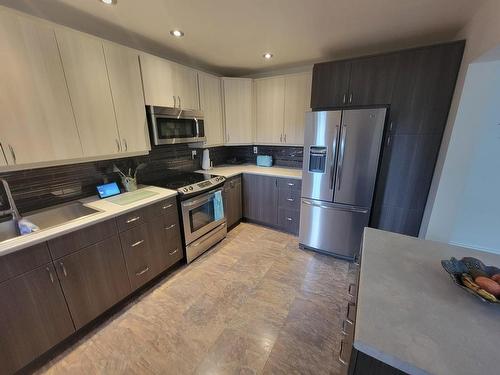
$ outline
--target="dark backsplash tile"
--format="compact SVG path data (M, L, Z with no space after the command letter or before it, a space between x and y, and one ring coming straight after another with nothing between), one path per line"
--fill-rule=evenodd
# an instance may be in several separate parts
M171 145L153 149L148 155L141 156L81 163L11 172L0 173L0 178L6 179L11 187L12 193L21 214L73 200L87 197L96 194L95 186L104 182L115 181L120 182L119 175L112 170L115 163L122 170L134 169L141 164L145 165L138 173L139 182L144 178L151 178L159 174L165 169L176 169L188 171L193 171L201 168L202 149L196 149L197 155L193 161L191 154L193 149L186 145ZM258 154L273 156L274 165L298 168L302 168L303 147L273 146L258 146ZM225 164L231 159L235 158L241 162L256 163L256 154L253 154L253 146L223 146L210 148L210 156L215 166Z

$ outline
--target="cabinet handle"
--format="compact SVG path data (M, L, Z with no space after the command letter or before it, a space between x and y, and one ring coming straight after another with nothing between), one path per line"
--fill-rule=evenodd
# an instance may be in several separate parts
M283 141L283 134L281 134L280 137L280 143L284 142Z
M147 267L145 268L141 271L137 273L136 272L136 276L140 276L149 271L149 266L145 266Z
M350 334L347 331L347 325L353 326L352 325L354 324L344 319L342 323L342 327L341 332L344 336L348 336Z
M174 103L174 108L176 108L176 97L177 96L173 95Z
M290 217L285 218L289 221L293 221L294 220Z
M356 286L356 284L352 283L350 283L348 287L348 293L349 297L354 297L354 293L352 292L352 288Z
M54 278L52 272L51 272L49 267L47 267L46 270L48 272L50 279L51 283L54 283Z
M180 96L177 96L179 103L179 109L183 108L182 107L181 103L181 99Z
M140 240L136 242L131 245L131 247L135 247L145 242L143 241L145 240Z
M342 339L340 343L340 346L339 355L338 359L341 364L345 366L348 364L347 361L342 358L343 351L344 347L344 339Z
M349 103L352 103L353 97L353 93L350 93L349 98Z
M121 147L120 143L118 139L115 139L116 144L117 148L117 152L120 152Z
M126 221L127 224L134 222L140 219L142 217L138 216L136 217L134 217L127 220Z
M388 135L387 140L387 144L386 142L387 147L389 147L391 143L391 137L392 139L391 135Z
M287 198L287 201L292 202L294 202L294 199L292 198Z
M128 151L128 145L126 140L124 137L123 142L125 151Z
M170 208L174 205L173 204L169 204L167 205L162 207L163 210L165 210Z
M176 225L177 224L173 224L167 227L165 227L165 230L169 230L174 228Z
M343 96L342 103L345 104L346 104L346 93L344 93Z
M392 121L390 122L389 131L392 132L393 128L393 122Z
M351 307L354 307L355 305L355 303L351 302L349 302L347 306L346 321L351 324L353 324L354 323L352 319L350 319L349 314L350 316Z
M286 132L284 135L284 143L288 142L286 140Z
M291 182L287 183L287 185L291 187L296 185L293 183L289 183Z
M178 248L177 247L174 251L170 252L169 253L170 257L171 256L178 252Z
M67 275L67 271L63 263L64 262L59 262L60 265L64 276L67 277L68 273Z
M14 164L17 164L17 159L16 154L13 147L9 144L8 146L11 153L11 154Z

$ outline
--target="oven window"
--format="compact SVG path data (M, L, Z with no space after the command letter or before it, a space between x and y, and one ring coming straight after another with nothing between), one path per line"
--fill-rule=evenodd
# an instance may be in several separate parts
M189 213L190 228L192 233L193 233L207 225L213 222L221 220L224 216L224 213L222 199L222 195L220 191L218 191L210 198L208 202L190 210Z
M168 118L156 117L156 122L158 134L159 139L187 138L193 138L197 136L196 131L195 121L191 119L184 119Z

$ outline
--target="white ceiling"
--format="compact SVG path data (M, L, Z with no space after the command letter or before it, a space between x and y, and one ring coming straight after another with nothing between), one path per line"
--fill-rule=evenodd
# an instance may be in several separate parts
M409 47L453 39L456 33L472 16L484 0L230 0L117 0L116 6L107 6L96 0L0 0L0 3L62 24L207 70L228 75L243 75L307 64L315 62ZM181 39L170 37L169 30L178 28L185 32L185 37ZM265 61L261 55L269 50L275 57L270 61Z

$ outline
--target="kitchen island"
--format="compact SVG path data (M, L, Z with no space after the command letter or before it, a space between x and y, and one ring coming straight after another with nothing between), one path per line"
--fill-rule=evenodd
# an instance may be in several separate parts
M469 257L476 257L488 265L500 266L500 255L414 238L366 227L364 234L357 297L353 347L358 351L409 374L433 374L450 375L491 374L493 369L498 368L500 328L500 306L483 302L455 285L440 264L442 259Z

